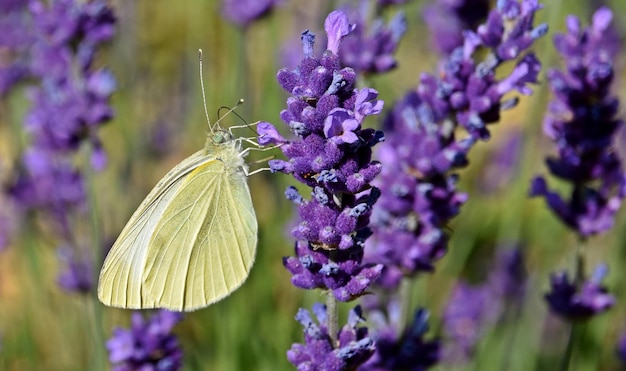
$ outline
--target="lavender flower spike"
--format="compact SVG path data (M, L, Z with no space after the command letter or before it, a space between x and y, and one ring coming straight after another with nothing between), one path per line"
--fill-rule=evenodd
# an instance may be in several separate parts
M283 259L284 266L292 275L292 283L301 289L323 289L329 295L328 302L334 307L336 301L351 301L367 293L367 289L380 275L383 266L376 264L362 264L364 243L370 237L369 220L373 205L381 194L371 183L381 170L381 164L372 160L372 147L383 140L383 134L377 130L361 128L364 119L381 111L383 103L374 89L364 88L359 90L355 88L356 72L350 67L341 67L339 54L341 39L354 29L343 12L334 11L326 18L325 27L328 37L328 48L319 59L313 53L314 35L307 31L302 34L303 58L295 70L281 69L277 75L278 82L292 96L287 99L287 108L280 113L281 120L289 127L294 139L287 141L277 136L275 128L265 125L258 128L259 142L281 142L280 148L286 159L269 161L270 170L289 174L310 188L310 198L305 198L293 187L288 188L286 196L297 205L299 221L290 233L296 238L295 255ZM348 324L335 340L337 326L336 311L331 310L328 330L313 324L307 313L301 311L297 318L306 328L305 344L296 344L288 354L289 360L301 370L338 370L355 369L370 357L374 349L374 342L366 336L366 330L355 328L361 312L353 312ZM325 326L321 308L316 310L321 326Z
M609 8L602 8L594 14L592 26L581 31L580 21L571 15L567 20L568 33L555 35L554 44L567 63L567 71L551 70L547 75L555 97L549 106L549 113L544 120L544 132L556 144L558 156L549 157L545 162L553 175L572 184L572 191L568 200L549 190L545 177L539 176L533 180L529 195L545 197L548 205L563 222L581 236L586 237L606 231L612 227L615 215L626 195L626 181L621 160L613 147L613 138L624 122L616 117L619 105L618 97L609 93L614 74L611 57L610 43L605 42L604 35L612 17Z
M109 352L109 361L113 364L112 371L151 370L161 370L174 371L182 368L182 354L177 339L171 332L174 326L183 319L180 313L160 310L146 321L140 312L133 312L131 320L131 329L116 328L112 337L107 342L106 346Z
M277 78L282 87L293 95L287 101L287 108L281 112L281 118L297 138L288 142L278 138L274 128L263 124L257 128L260 141L282 142L281 149L287 160L270 160L269 165L272 170L289 174L311 188L311 198L307 200L292 190L288 193L289 199L296 201L300 220L291 233L296 239L295 256L284 258L284 265L292 274L292 282L299 288L330 290L339 301L349 301L364 294L367 288L380 274L382 266L362 263L363 243L371 234L368 227L372 207L380 193L369 184L381 170L380 164L371 160L372 146L382 140L382 133L360 127L364 119L381 111L384 102L377 99L378 92L369 88L357 90L354 86L356 75L350 67L341 68L338 54L328 49L319 60L311 54L314 38L312 34L304 32L303 39L304 58L296 70L290 71L284 69L278 72ZM338 48L340 40L352 29L344 12L331 12L326 21L326 28L329 33L329 48Z

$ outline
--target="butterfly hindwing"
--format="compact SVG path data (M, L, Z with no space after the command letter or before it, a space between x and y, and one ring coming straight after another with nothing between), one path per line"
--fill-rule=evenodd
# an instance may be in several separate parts
M146 293L143 283L143 279L146 256L149 249L149 243L157 223L161 218L164 212L186 177L190 173L199 166L209 160L203 151L198 152L184 160L164 176L144 200L132 216L109 252L101 269L98 291L98 297L104 304L112 306L135 309L155 307L155 303Z

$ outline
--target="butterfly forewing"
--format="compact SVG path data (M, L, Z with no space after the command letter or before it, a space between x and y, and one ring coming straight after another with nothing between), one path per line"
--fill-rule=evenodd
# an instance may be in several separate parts
M230 172L218 158L200 166L186 177L163 213L168 216L159 220L149 244L143 279L147 296L159 307L175 310L191 310L206 306L225 297L241 285L247 277L254 261L257 239L257 224L245 176L240 171Z
M134 213L109 252L101 270L98 291L99 298L105 305L134 309L155 307L154 299L146 295L143 279L146 257L149 250L149 243L158 222L188 175L204 163L211 160L202 150L184 160L167 174L154 188Z

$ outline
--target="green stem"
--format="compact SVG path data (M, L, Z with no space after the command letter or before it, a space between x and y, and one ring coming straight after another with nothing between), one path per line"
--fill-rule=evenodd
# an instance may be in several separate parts
M326 302L328 323L328 332L333 348L338 347L338 315L337 300L334 295L332 291L328 291Z
M100 265L103 260L104 253L102 247L97 200L94 182L95 175L94 170L86 163L84 174L88 190L87 192L88 196L90 220L91 240L92 249L93 253L92 262L94 269L93 282L97 284L99 277ZM86 312L91 313L94 334L93 338L94 354L94 365L98 365L95 369L105 370L106 361L105 336L102 326L102 308L97 299L97 290L93 289L90 297L85 298L86 306L93 306Z
M568 371L571 361L573 357L577 341L581 332L584 328L584 324L577 324L573 321L571 325L567 347L561 364L561 371ZM581 288L584 281L585 271L585 263L584 254L585 240L581 238L577 247L575 267L575 273L574 284L577 291Z
M410 314L412 306L411 288L412 288L413 279L409 277L406 277L401 280L399 291L400 307L400 311L398 327L400 329L406 329L410 321Z
M562 361L560 371L568 371L571 359L573 355L575 344L577 339L576 332L577 334L576 328L576 324L572 323L570 330L568 342L566 350Z

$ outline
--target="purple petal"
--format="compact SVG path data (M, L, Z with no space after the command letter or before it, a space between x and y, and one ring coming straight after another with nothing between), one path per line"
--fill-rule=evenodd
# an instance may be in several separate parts
M325 28L328 38L327 50L331 51L334 55L338 54L339 45L342 38L354 30L356 26L355 24L350 24L347 16L344 12L335 10L329 14L325 21Z

